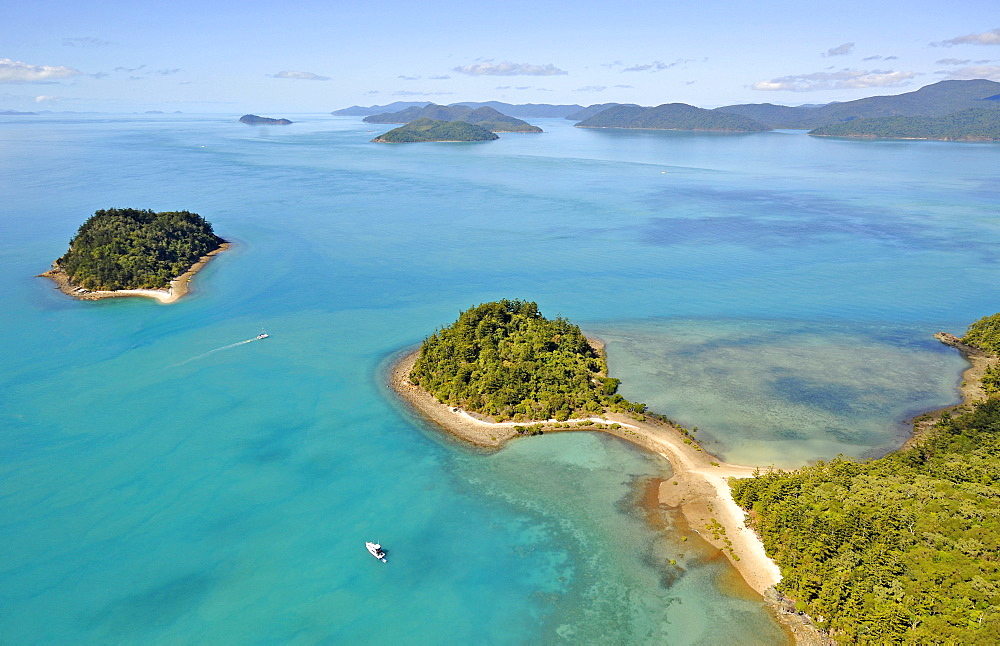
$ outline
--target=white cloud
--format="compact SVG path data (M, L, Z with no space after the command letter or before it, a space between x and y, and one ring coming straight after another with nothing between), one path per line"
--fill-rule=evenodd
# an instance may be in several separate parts
M613 87L617 88L628 89L634 88L634 86L630 85L622 84L618 84L620 85L614 85Z
M580 92L601 92L607 89L607 86L597 86L592 85L588 86L582 87L573 91Z
M986 79L996 81L1000 81L1000 66L969 66L947 72L946 80L959 80Z
M447 80L451 78L449 75L436 75L434 76L427 77L430 79L433 80Z
M407 81L417 80L421 78L420 76L410 76L400 75L396 78L403 80L409 80Z
M798 92L837 89L851 89L881 87L896 87L904 85L918 74L911 72L900 72L877 70L854 70L846 69L834 72L819 72L808 74L787 76L755 83L751 86L753 90L772 91L793 91Z
M831 48L825 53L821 55L824 57L829 57L847 55L853 51L855 44L856 43L851 42L845 43L833 48Z
M292 71L285 70L269 76L275 78L301 80L325 81L330 80L330 77L318 75L312 72Z
M62 79L80 75L81 72L73 68L62 66L33 65L3 57L0 61L0 83L30 83L34 82L49 83Z
M668 69L687 63L693 62L695 59L678 59L670 63L664 63L658 60L649 63L641 64L637 64L623 69L622 72L637 72L648 71L655 72Z
M59 97L47 95L39 95L34 98L35 103L53 103L58 102L61 100Z
M567 75L566 71L560 69L551 64L537 65L504 61L500 63L493 63L489 62L452 68L457 72L477 76L510 76L517 75L540 76Z
M1000 28L981 33L974 33L942 41L932 42L930 46L940 46L949 47L962 44L989 45L1000 45Z
M944 58L937 61L936 60L936 64L941 65L967 65L972 62L971 59Z
M899 56L890 56L872 55L874 56L869 56L862 59L863 61L886 60L884 61L898 60Z

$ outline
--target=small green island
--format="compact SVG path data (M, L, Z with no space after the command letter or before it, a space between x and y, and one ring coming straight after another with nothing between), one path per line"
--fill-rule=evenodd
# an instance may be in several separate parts
M1000 366L1000 313L976 321L960 340L943 332L936 336L945 343L957 347L972 364L963 381L964 406L916 418L914 439L901 450L879 459L861 462L841 457L790 472L774 472L732 482L734 500L749 513L752 526L761 536L768 554L779 564L783 578L777 588L838 642L867 644L994 643L1000 632Z
M289 125L294 122L284 118L277 118L263 117L251 114L245 114L239 120L239 122L249 125Z
M620 381L607 376L607 365L602 353L594 348L578 327L563 318L547 319L540 313L536 303L517 300L502 300L483 304L462 312L455 323L439 330L425 340L409 377L412 383L423 388L439 401L491 419L495 422L545 420L564 421L572 417L585 417L602 413L607 410L642 413L646 406L629 402L616 392Z
M434 104L421 107L415 106L393 113L385 113L364 117L363 122L385 124L406 124L419 119L428 119L436 121L461 121L477 125L495 133L499 132L510 133L520 132L525 133L542 133L542 129L517 118L508 116L489 106L484 106L474 109L464 105L445 106Z
M53 263L53 269L41 275L51 278L64 293L87 300L126 295L154 296L165 302L176 300L187 291L187 282L210 258L227 247L228 243L214 233L212 225L200 215L186 211L157 212L130 208L113 208L98 211L82 224L70 242L68 251Z
M468 142L491 141L500 138L495 133L481 126L462 121L445 121L426 119L419 119L389 131L371 140L376 143L452 142Z

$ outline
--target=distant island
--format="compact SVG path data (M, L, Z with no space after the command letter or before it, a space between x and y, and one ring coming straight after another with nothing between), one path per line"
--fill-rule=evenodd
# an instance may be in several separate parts
M840 643L970 644L995 643L1000 631L1000 504L1000 312L973 323L961 340L942 332L936 338L959 349L971 365L962 378L963 405L920 416L915 421L915 436L904 448L881 459L861 462L841 457L789 472L777 471L732 483L735 501L747 511L753 528L760 533L769 555L781 566L782 580L776 588L794 601L794 609L805 612Z
M52 279L63 292L78 298L89 300L119 296L152 296L164 302L172 302L187 292L187 282L211 257L227 248L229 244L214 233L212 225L199 215L188 211L164 212L126 208L113 208L98 211L83 223L69 245L69 250L53 263L53 269L40 276Z
M615 128L650 129L747 133L769 131L770 127L744 116L703 109L681 103L672 103L649 108L632 105L616 105L599 112L575 125L581 128Z
M9 110L0 111L0 116L37 116L38 113L34 112L24 111Z
M403 126L389 131L371 140L376 143L452 142L464 142L491 141L500 138L496 134L481 126L461 121L445 121L426 119L418 119Z
M768 104L751 104L724 106L715 111L745 116L773 128L802 129L809 130L829 125L864 119L899 116L916 117L943 117L971 109L995 107L998 102L994 96L1000 94L1000 82L978 79L968 80L941 81L904 94L868 97L848 102L838 102L817 106L803 106L793 107Z
M240 122L249 125L288 125L294 123L291 121L283 118L279 119L257 116L257 115L248 114L243 116L239 120Z
M919 139L949 141L1000 141L1000 105L992 109L975 108L941 117L896 116L860 119L820 127L810 131L809 135L835 137L910 139Z
M495 101L485 102L465 102L453 103L448 107L463 106L475 109L481 107L490 107L505 115L520 118L562 118L584 108L578 104L567 105L539 104L513 104ZM397 112L412 107L425 107L433 103L425 102L395 102L385 105L355 106L334 111L330 114L337 116L367 116Z
M519 119L505 115L490 107L485 106L474 109L465 105L447 106L432 104L422 107L411 107L395 113L386 113L365 117L363 121L369 123L387 124L398 123L406 124L419 119L427 119L439 121L462 121L478 125L492 132L515 132L542 133L542 129Z

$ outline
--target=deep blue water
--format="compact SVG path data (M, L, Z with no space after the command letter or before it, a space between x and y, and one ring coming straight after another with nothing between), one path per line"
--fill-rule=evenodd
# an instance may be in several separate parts
M855 142L780 132L743 136L580 130L561 120L538 120L543 135L508 135L488 144L375 145L367 142L378 133L358 119L300 114L288 128L247 128L228 116L66 116L0 117L0 289L4 294L0 418L0 643L748 643L780 643L784 637L760 603L732 591L730 568L649 525L635 501L644 478L667 476L666 464L613 439L591 434L543 435L486 455L444 437L396 403L383 384L387 362L471 305L501 297L536 300L545 315L564 315L607 340L611 367L626 394L691 427L710 449L732 461L793 466L843 453L865 458L899 446L907 416L953 402L963 361L930 338L939 328L959 334L970 321L999 310L1000 146L922 142ZM36 276L62 253L78 225L96 210L115 206L200 212L235 246L195 278L195 292L170 307L144 300L73 302ZM376 563L363 549L374 538L389 548L389 564ZM272 338L200 356L257 334L263 324Z

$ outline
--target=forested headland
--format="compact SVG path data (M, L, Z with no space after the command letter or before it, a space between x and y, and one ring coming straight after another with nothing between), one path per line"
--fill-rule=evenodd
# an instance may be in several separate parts
M732 483L734 500L747 511L770 556L779 564L783 579L777 587L837 640L844 643L995 643L1000 629L1000 372L996 359L983 380L986 398L942 415L929 434L912 446L880 459L860 462L841 457L791 472L772 472ZM994 356L1000 353L1000 313L975 322L960 341Z
M597 414L606 410L642 414L646 406L626 401L617 391L619 380L607 376L607 367L603 355L592 347L579 328L562 317L547 319L540 312L536 303L517 300L502 300L483 304L462 312L455 323L437 331L423 342L418 358L410 374L410 381L432 394L440 402L491 417L496 421L560 420Z
M837 137L871 138L922 139L950 141L1000 141L1000 106L991 108L976 108L941 117L896 116L853 120L848 122L827 125L810 131L809 135Z
M63 271L72 285L90 290L156 289L167 287L171 280L186 272L202 257L220 248L226 242L214 233L212 225L200 215L186 211L158 212L128 208L113 208L98 211L80 226L66 253L55 262L55 267Z

